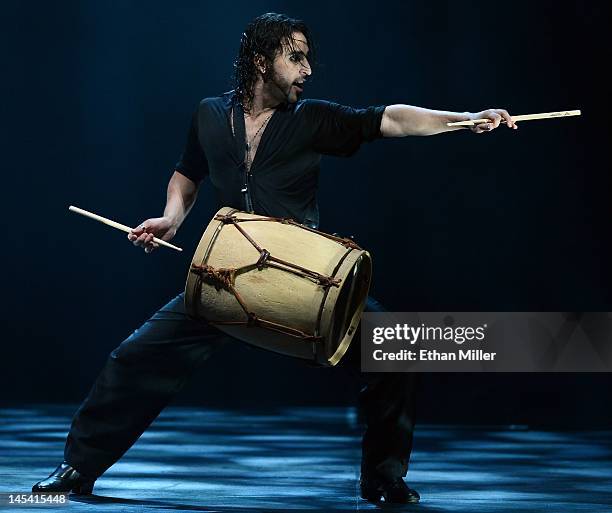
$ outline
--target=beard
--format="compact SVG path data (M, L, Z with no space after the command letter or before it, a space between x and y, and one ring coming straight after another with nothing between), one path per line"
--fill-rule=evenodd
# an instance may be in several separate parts
M275 97L280 101L287 103L294 103L298 101L302 93L294 88L294 83L277 74L273 69L272 71L264 76L264 82L268 84Z

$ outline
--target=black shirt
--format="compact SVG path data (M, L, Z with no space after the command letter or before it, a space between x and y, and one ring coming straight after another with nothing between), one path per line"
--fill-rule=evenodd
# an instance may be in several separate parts
M246 210L245 186L248 180L248 190L255 213L277 217L288 217L313 227L318 227L318 209L316 195L321 155L349 156L356 152L362 143L381 137L380 126L385 106L358 109L320 100L307 100L282 105L273 113L264 130L247 179L244 161L246 145L243 113L240 105L234 101L233 92L221 96L202 100L193 115L184 152L174 168L197 184L208 175L217 193L220 205ZM235 111L235 136L230 123L230 114Z

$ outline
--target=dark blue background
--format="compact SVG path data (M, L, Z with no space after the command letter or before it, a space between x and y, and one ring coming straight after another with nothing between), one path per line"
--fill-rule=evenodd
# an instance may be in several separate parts
M356 106L401 103L458 111L503 107L515 114L582 108L583 117L524 123L517 132L501 128L492 134L452 133L438 136L374 142L349 160L324 158L320 194L322 229L353 236L375 256L373 293L391 310L448 311L610 311L612 300L609 147L609 85L602 77L610 62L608 11L601 2L322 2L70 1L55 2L2 2L3 87L2 116L3 217L2 402L81 401L110 350L182 287L192 252L216 207L210 189L204 186L197 204L175 240L185 253L161 250L149 256L133 248L119 232L67 212L70 203L131 225L162 213L167 180L183 146L191 113L200 98L229 90L233 59L246 23L261 12L278 11L307 20L317 38L321 64L305 94ZM441 375L424 376L420 419L471 423L520 422L559 425L610 425L610 375ZM356 388L331 369L310 369L303 363L235 344L209 362L176 401L226 407L351 403Z

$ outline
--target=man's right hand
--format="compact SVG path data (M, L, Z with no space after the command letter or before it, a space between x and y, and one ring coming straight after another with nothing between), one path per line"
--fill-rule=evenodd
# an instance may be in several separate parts
M146 220L141 223L128 234L128 238L135 246L142 247L146 253L150 253L160 245L152 241L154 237L167 241L171 240L175 235L177 230L177 226L170 217L159 217L157 218L151 218Z

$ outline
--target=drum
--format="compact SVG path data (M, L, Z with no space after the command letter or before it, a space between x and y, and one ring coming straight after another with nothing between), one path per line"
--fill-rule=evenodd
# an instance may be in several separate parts
M367 297L371 279L371 256L352 240L334 236L315 230L289 219L268 217L243 212L226 207L219 210L206 229L195 252L187 277L185 296L186 311L189 315L206 320L228 334L253 345L279 353L312 361L324 366L335 366L347 351L357 328Z

